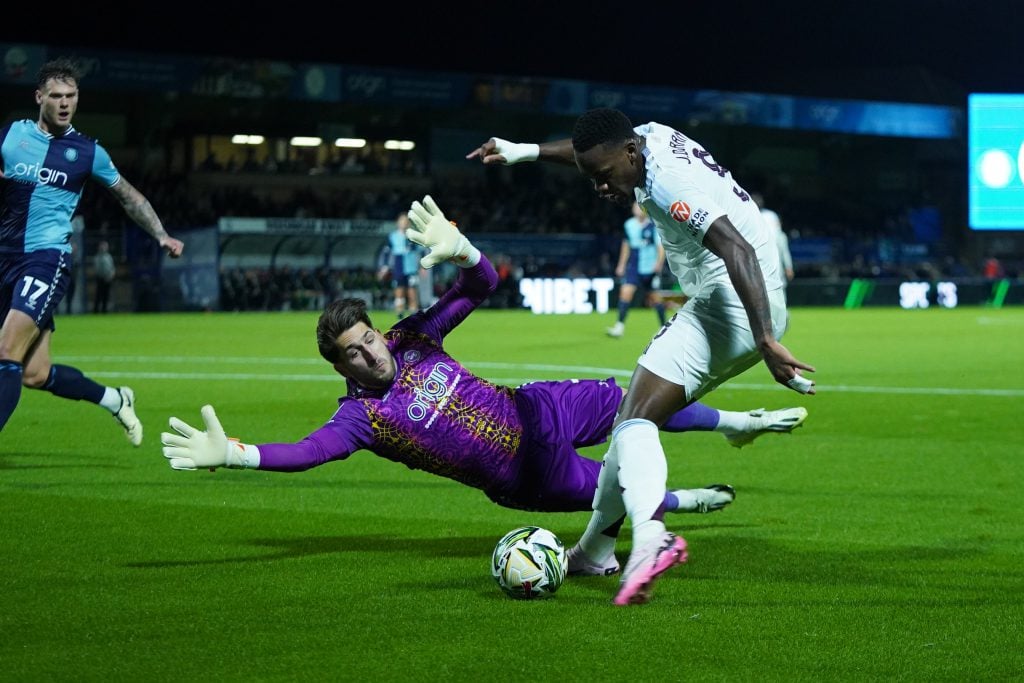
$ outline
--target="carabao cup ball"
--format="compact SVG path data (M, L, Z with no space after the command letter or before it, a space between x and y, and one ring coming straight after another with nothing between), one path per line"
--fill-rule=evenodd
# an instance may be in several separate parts
M499 540L493 552L491 566L492 574L501 589L510 596L517 599L533 599L547 597L555 593L561 585L565 577L567 568L564 546L554 533L541 527L527 526L512 530Z

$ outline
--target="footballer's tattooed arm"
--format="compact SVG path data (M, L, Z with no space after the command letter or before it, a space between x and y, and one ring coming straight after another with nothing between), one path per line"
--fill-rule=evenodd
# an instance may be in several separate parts
M154 238L171 257L178 257L182 253L183 243L179 240L172 238L166 231L148 199L122 176L116 184L109 188L110 192L116 197L126 213L133 221Z

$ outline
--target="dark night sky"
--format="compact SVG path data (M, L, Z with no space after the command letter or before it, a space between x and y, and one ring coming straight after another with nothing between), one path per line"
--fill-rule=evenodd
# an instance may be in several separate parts
M780 91L806 73L837 73L825 94L842 96L849 71L865 69L877 76L889 69L920 69L964 91L1024 91L1024 63L1019 52L1024 41L1024 10L1010 1L930 0L864 0L860 2L693 2L609 3L552 0L503 3L457 0L429 4L405 0L412 7L403 11L397 3L372 2L356 8L351 1L330 3L288 3L289 11L260 12L252 2L237 12L177 2L151 12L138 3L131 14L100 10L98 4L58 7L45 24L27 14L23 20L5 20L0 39L70 46L295 60L461 72L573 78L682 87ZM874 90L885 96L886 83L874 83ZM898 81L888 97L900 98Z

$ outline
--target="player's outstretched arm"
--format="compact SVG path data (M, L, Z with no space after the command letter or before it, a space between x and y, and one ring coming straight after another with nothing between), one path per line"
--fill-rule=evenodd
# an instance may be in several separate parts
M455 224L447 219L430 195L426 195L422 202L414 201L408 214L411 224L406 233L410 240L431 251L420 260L422 268L431 268L435 265L447 260L461 266L472 266L480 261L480 253L458 229Z
M485 164L513 164L522 162L539 160L568 165L575 165L575 157L570 138L538 144L534 143L515 143L496 137L492 137L478 148L467 154L466 159L478 159Z
M260 453L257 447L240 443L227 437L211 405L206 405L200 410L206 429L202 431L175 417L171 417L169 421L170 426L176 433L161 433L162 450L171 467L178 470L194 470L202 468L214 469L219 467L238 468L257 468L260 463Z
M170 236L166 231L152 206L145 196L135 188L122 176L116 184L109 188L110 192L115 196L127 214L133 221L154 238L169 256L176 258L181 255L184 247L183 242Z

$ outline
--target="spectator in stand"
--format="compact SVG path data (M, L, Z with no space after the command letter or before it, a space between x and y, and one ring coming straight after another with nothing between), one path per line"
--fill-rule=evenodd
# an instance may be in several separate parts
M1005 277L1005 272L1001 263L996 257L993 256L986 259L984 263L982 272L984 277L989 280L995 280Z

